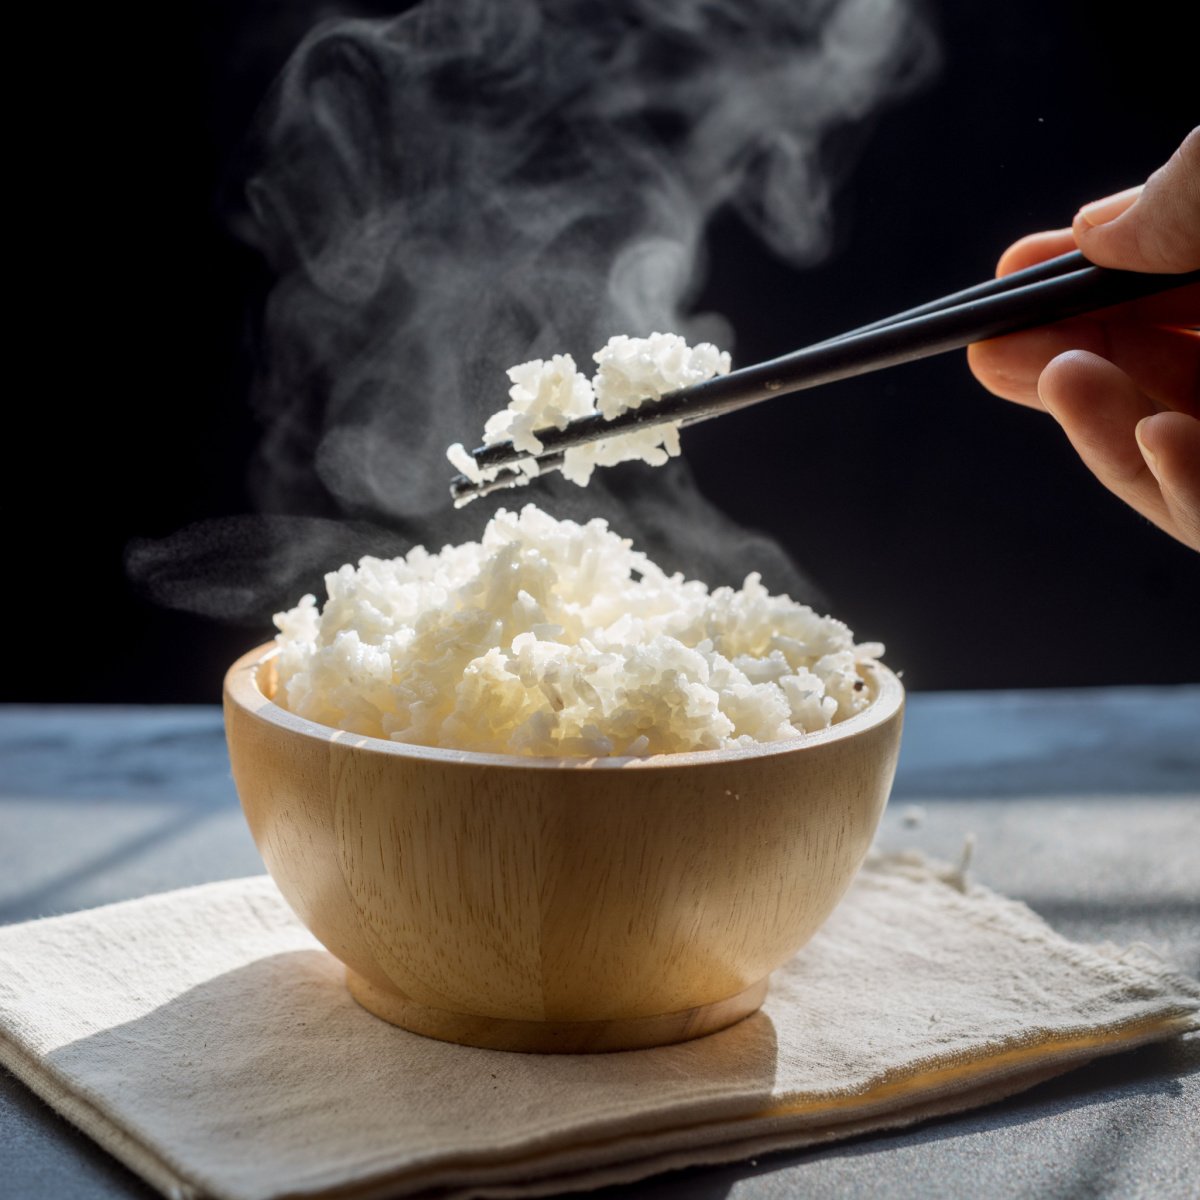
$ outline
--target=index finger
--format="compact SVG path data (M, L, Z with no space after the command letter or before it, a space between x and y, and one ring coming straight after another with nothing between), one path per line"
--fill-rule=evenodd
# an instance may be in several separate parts
M1023 237L1009 247L999 259L996 270L996 276L1001 277L1077 249L1073 232L1067 228L1034 233Z
M1200 328L1200 285L1190 285L1127 303L1109 311L1122 319L1180 329ZM1001 257L995 269L998 278L1077 249L1072 229L1059 229L1032 234L1022 238L1010 246Z

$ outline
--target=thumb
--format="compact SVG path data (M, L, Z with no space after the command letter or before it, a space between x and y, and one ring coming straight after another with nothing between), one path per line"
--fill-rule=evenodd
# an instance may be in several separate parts
M1078 248L1095 264L1111 268L1158 273L1178 273L1200 268L1200 127L1194 128L1168 162L1150 176L1145 185L1085 205L1074 218L1073 230Z

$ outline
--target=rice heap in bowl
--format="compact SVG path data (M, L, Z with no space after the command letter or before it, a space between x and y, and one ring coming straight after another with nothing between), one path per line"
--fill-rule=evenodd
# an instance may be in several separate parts
M305 718L354 733L424 745L531 756L631 756L748 746L794 738L844 720L865 708L872 698L860 669L882 653L880 644L856 645L848 626L783 596L771 596L754 573L737 590L668 575L598 519L584 525L555 519L530 504L519 513L500 510L488 524L480 542L447 547L435 555L419 547L389 562L370 557L326 575L328 598L321 610L312 595L278 616L278 703Z

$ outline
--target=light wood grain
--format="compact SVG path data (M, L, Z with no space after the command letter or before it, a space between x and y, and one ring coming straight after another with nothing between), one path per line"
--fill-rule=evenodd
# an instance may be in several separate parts
M644 759L531 759L418 747L348 734L306 721L275 705L272 646L251 651L229 670L225 692L226 725L234 776L249 825L269 871L300 918L348 968L352 995L378 1016L433 1037L499 1048L546 1051L620 1049L682 1040L726 1026L758 1008L769 973L796 952L827 917L850 883L872 840L890 788L899 746L904 692L892 672L877 667L867 677L875 702L855 719L797 742L732 752L701 752Z

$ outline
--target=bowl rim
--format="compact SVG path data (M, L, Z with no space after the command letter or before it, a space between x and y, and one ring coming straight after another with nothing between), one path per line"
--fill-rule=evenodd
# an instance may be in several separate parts
M280 652L274 640L255 647L238 658L226 673L223 692L226 703L278 729L310 739L344 745L359 751L449 765L482 766L529 770L649 770L739 762L756 758L795 754L847 739L883 725L902 714L905 695L903 684L892 670L877 660L862 664L877 689L875 698L865 710L835 725L791 739L742 748L687 751L646 756L564 757L542 757L502 754L430 746L378 738L337 729L294 714L267 697L259 684L259 671Z

